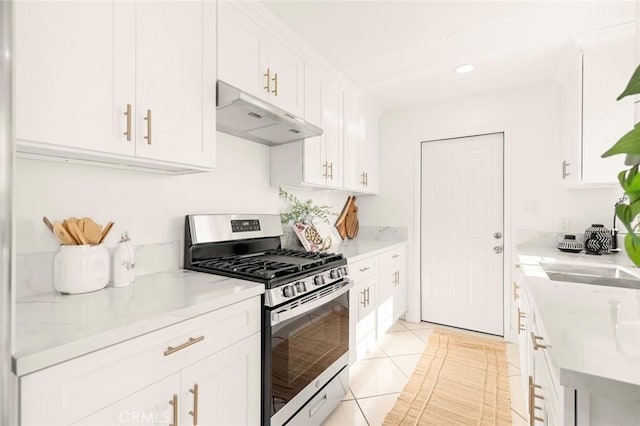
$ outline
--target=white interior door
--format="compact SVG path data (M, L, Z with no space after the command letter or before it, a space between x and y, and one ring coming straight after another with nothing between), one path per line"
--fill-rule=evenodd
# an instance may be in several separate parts
M503 336L503 133L485 135L428 142L422 143L421 183L421 268L422 320Z

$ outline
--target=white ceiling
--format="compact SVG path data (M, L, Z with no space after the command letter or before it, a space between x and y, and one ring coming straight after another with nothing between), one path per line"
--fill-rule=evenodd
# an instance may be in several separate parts
M633 1L508 1L347 1L265 0L265 5L281 20L378 102L384 109L410 106L553 79L563 49L571 35L635 20L635 5ZM465 63L475 64L475 71L461 76L454 71L457 66Z

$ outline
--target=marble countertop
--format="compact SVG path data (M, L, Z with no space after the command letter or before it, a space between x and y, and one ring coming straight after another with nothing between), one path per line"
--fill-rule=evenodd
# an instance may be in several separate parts
M619 398L640 400L640 290L549 280L539 262L569 262L588 265L614 264L632 269L636 269L624 253L598 256L582 254L563 253L554 248L530 244L517 247L520 264L525 278L527 294L534 300L537 321L541 322L551 346L548 350L558 372L561 385Z
M399 239L393 240L382 240L378 241L372 240L361 240L356 239L345 241L341 244L333 249L334 252L342 254L347 258L350 263L360 260L364 258L382 253L386 251L400 247L407 244L407 241Z
M167 272L138 276L135 283L127 287L119 288L110 287L91 293L76 295L64 295L54 292L23 297L16 300L15 337L13 364L13 372L20 377L38 370L194 317L264 293L264 285L256 283L186 270Z

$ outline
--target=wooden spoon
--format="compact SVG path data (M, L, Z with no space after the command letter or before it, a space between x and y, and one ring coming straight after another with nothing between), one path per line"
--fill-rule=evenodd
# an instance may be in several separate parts
M47 227L51 232L55 234L53 225L46 216L43 216L43 221Z
M75 240L61 223L55 223L52 227L54 234L62 244L69 245L75 245L77 244Z
M69 221L67 224L67 227L71 235L78 241L83 245L87 245L90 244L89 241L84 234L80 229L77 223Z
M111 229L114 224L114 222L108 222L102 230L101 236L100 237L98 241L98 244L102 243Z
M102 234L102 226L96 223L90 218L83 218L78 222L78 226L86 237L90 244L98 244Z

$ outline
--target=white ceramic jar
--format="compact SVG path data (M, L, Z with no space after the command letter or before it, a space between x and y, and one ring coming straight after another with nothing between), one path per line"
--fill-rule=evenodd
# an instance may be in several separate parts
M54 286L58 292L68 294L77 294L90 292L105 288L109 281L110 257L108 249L102 244L94 246L88 245L61 245L59 250L54 259Z

